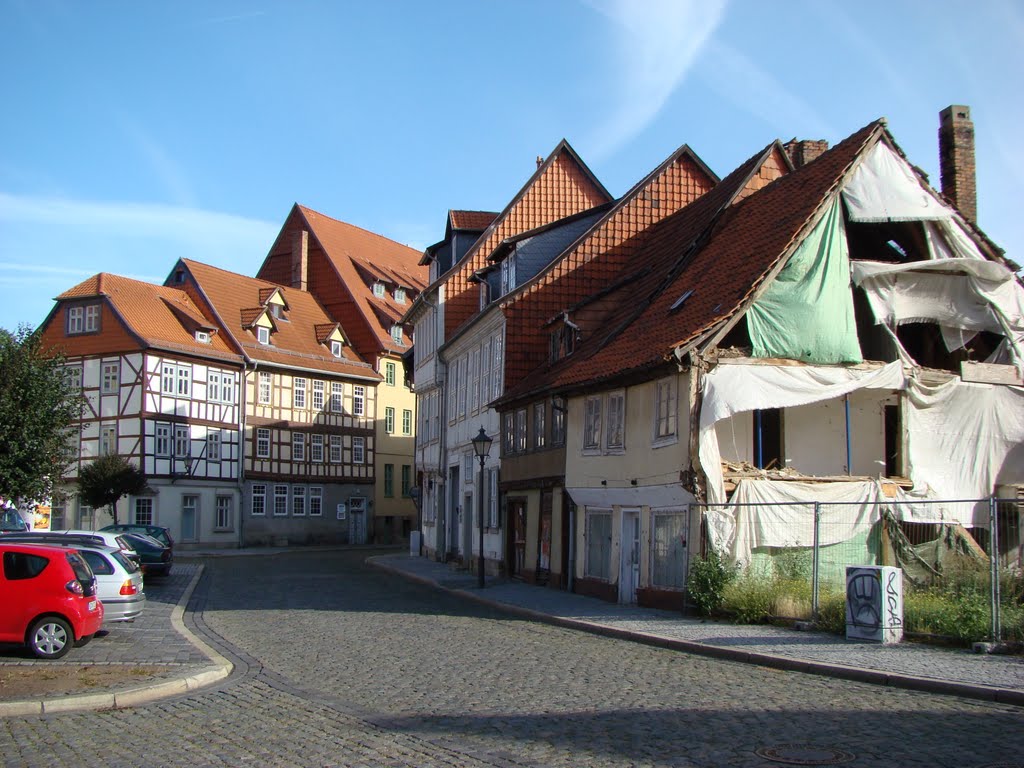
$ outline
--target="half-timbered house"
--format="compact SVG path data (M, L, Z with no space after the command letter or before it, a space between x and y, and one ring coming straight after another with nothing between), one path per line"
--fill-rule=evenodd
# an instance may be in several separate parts
M355 352L343 326L331 318L311 293L183 259L174 268L166 282L186 293L213 318L242 360L242 377L238 389L243 417L244 501L240 537L243 544L366 543L369 537L369 519L376 502L375 484L376 422L379 416L377 392L382 377Z
M403 356L413 345L412 325L402 323L402 315L426 284L426 268L418 264L420 252L386 238L295 204L258 273L258 277L292 289L308 290L346 330L346 342L382 379L376 390L376 415L372 464L377 486L372 510L370 535L377 541L388 543L408 538L416 523L416 509L412 498L416 415L416 399L403 371Z
M44 345L65 355L68 377L83 393L85 406L76 434L78 459L66 479L68 495L54 504L50 526L92 529L111 522L109 510L95 510L81 503L74 493L74 480L82 464L102 454L120 454L145 472L148 489L143 495L123 499L117 504L118 520L166 526L183 546L211 545L232 546L238 544L242 448L240 440L241 414L238 397L243 361L233 344L221 334L217 323L182 290L101 273L58 296L56 305L40 327Z

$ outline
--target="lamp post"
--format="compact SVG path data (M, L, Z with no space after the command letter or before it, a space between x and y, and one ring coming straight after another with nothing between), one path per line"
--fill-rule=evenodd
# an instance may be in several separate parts
M479 513L479 559L478 586L482 589L485 585L484 556L484 537L483 474L484 464L488 456L492 441L481 425L478 435L472 439L473 448L480 464L479 491L479 499L478 503Z

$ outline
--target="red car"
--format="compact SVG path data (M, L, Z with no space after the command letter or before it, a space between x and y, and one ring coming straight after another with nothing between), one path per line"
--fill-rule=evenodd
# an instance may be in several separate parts
M86 644L101 627L105 610L97 597L95 578L87 563L76 550L36 544L0 542L0 606L0 642L25 644L36 657L43 659L59 659L73 647Z

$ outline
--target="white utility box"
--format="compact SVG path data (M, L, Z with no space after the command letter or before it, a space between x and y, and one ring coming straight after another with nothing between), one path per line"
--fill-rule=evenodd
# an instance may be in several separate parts
M851 566L846 568L846 638L891 644L901 642L903 637L903 606L902 571L900 567L882 566Z

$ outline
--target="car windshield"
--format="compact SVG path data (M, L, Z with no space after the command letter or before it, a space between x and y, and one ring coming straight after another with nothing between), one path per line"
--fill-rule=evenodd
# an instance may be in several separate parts
M127 535L132 543L137 542L148 548L161 550L165 548L164 545L152 537L145 534L133 532Z

